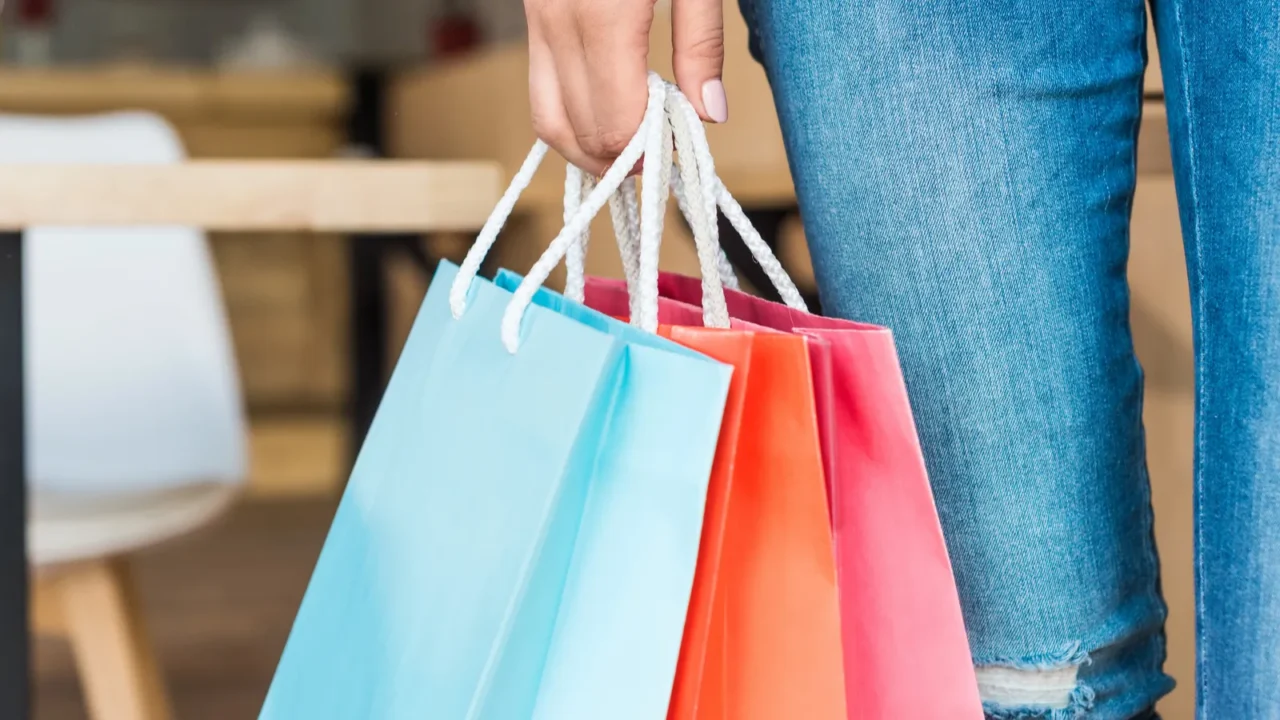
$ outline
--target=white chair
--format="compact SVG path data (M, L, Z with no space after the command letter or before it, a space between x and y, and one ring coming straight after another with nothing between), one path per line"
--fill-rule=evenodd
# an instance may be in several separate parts
M203 526L228 507L246 477L246 426L230 336L213 263L202 232L176 228L32 228L26 233L25 290L27 449L30 494L29 559L36 574L34 606L37 632L56 631L69 637L92 720L165 720L170 710L130 585L127 555ZM184 152L175 131L161 119L141 112L79 118L0 116L0 163L89 163L144 164L183 162Z

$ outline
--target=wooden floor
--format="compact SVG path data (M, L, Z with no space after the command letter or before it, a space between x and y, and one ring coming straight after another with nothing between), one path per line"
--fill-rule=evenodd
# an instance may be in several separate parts
M139 556L135 570L178 720L236 720L256 718L336 505L304 500L300 502L258 502L242 505L219 523L199 533ZM85 714L71 658L64 642L40 639L36 646L36 720L84 720Z
M333 502L260 500L241 505L217 524L197 534L141 555L135 565L142 597L173 700L177 720L255 720L336 506ZM64 642L43 640L36 643L36 720L85 720L76 676ZM1178 530L1190 521L1156 523L1165 563L1166 593L1177 616L1170 619L1171 648L1190 665L1192 649L1189 547ZM1189 405L1190 400L1157 391L1147 393L1148 437L1161 447L1191 448L1189 429L1174 428L1173 417L1189 416L1189 409L1175 411L1174 402ZM1190 513L1178 504L1190 499L1189 478L1170 468L1169 452L1153 454L1152 470L1157 516L1178 521ZM1191 669L1171 660L1169 667L1185 688L1160 704L1165 720L1191 719L1194 700Z

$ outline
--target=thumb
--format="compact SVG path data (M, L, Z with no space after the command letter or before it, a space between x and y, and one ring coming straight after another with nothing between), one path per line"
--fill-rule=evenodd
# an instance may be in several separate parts
M722 0L673 0L672 13L673 43L674 50L673 67L677 84L705 121L724 123L728 116L727 102L722 77L724 57L724 30Z

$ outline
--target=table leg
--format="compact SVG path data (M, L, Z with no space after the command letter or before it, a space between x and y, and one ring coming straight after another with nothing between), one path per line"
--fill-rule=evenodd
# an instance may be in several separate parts
M386 250L382 238L375 236L354 236L349 239L351 310L350 358L351 398L351 453L358 453L381 399L385 381L387 357L387 310L386 281L383 260Z
M28 569L26 553L26 488L23 341L22 237L20 233L0 233L0 718L20 720L29 717L30 688L28 610Z
M350 239L351 329L351 446L353 453L358 452L379 405L389 377L388 293L385 260L394 253L406 253L427 277L431 276L439 259L431 256L423 247L420 235L356 235Z

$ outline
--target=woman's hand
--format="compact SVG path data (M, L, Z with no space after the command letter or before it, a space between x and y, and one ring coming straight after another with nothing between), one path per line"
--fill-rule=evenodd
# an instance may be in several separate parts
M530 93L533 125L539 137L580 168L597 175L602 174L623 149L638 128L646 108L649 36L654 14L654 0L525 0L530 51ZM705 121L724 122L727 118L727 104L721 79L724 54L722 0L672 0L673 64L677 84Z

